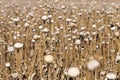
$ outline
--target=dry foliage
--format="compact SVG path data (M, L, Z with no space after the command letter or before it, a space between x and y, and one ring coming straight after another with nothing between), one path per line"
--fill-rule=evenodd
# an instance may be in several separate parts
M0 80L109 80L120 80L120 9L119 5L113 3L109 3L109 4L104 1L99 1L99 4L95 1L87 2L84 0L79 1L79 3L75 2L67 3L65 1L57 0L53 0L53 2L48 1L44 2L38 1L33 6L30 1L24 5L21 6L18 2L14 2L0 6Z

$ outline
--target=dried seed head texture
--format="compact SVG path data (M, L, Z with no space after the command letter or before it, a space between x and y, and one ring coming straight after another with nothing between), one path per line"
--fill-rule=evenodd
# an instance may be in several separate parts
M0 0L0 80L119 80L120 78L120 8L120 4L119 0Z

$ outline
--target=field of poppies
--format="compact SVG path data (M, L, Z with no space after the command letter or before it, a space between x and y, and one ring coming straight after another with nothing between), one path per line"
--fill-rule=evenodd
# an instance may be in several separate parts
M108 1L102 0L103 1L87 0L65 0L67 1L61 0L50 0L52 1L46 0L25 0L27 1L21 0L1 0L0 3L0 80L120 80L120 9L119 0L117 0L118 2L112 0Z

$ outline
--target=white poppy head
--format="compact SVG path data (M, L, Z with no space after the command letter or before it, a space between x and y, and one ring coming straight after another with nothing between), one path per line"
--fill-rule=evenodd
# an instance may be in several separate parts
M48 16L47 15L43 15L42 18L42 20L47 20L48 18Z
M52 19L51 22L52 23L55 21Z
M77 13L78 16L81 16L83 14L81 13Z
M87 67L89 70L93 71L100 66L100 64L97 60L93 59L91 60L87 63Z
M79 45L81 42L78 38L76 41L75 39L75 44Z
M79 68L77 67L70 67L68 70L68 75L71 77L77 77L80 73Z
M14 51L14 47L12 46L8 46L7 51L9 52L13 52Z
M35 39L30 40L34 43L36 42Z
M13 78L17 78L19 76L18 73L13 73L11 74Z
M45 28L41 31L44 33L50 32L49 31L49 29L47 28Z
M15 22L17 22L21 19L17 18L14 18L13 21Z
M116 57L116 61L120 61L120 55L117 55Z
M62 16L58 16L59 19L62 19Z
M6 62L5 67L10 67L10 62Z
M84 32L82 31L78 34L83 35L84 35Z
M118 32L113 33L116 34L114 35L118 37L120 33Z
M53 62L53 56L51 55L46 55L45 54L44 59L47 63L49 63Z
M37 35L37 34L33 36L33 39L39 39L40 37L40 35Z
M40 24L39 29L43 29L43 26L41 25Z
M81 30L85 30L86 28L85 27L81 27Z
M106 78L112 80L116 79L116 74L114 73L108 73L107 75L106 73Z
M116 27L115 26L111 28L112 31L116 30Z
M21 43L18 42L14 44L14 47L17 48L22 48L24 44L22 43Z
M66 21L68 22L72 21L72 19L67 18Z
M24 25L24 27L29 27L29 23L26 22Z
M48 15L48 18L51 19L52 17L52 15Z
M92 28L96 28L97 27L95 23L94 25L93 23Z
M98 32L92 32L91 34L95 36L97 33Z
M34 12L30 12L30 14L29 12L27 16L32 16L30 17L34 16Z
M63 5L62 4L61 8L64 9L67 7Z

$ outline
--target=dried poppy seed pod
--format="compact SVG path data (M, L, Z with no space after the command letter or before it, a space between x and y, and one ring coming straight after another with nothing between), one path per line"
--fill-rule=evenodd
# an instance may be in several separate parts
M62 19L63 17L62 16L58 16L58 19Z
M119 32L116 32L114 33L116 37L119 37L120 32L119 34Z
M48 33L49 31L49 29L47 28L42 29L44 30L40 30L44 33Z
M63 5L62 4L61 8L64 9L67 7Z
M42 18L44 25L45 23L45 21L48 20L48 16L47 15L43 15Z
M116 78L116 74L114 73L107 73L106 76L106 80L115 80Z
M8 68L10 67L10 62L6 62L5 67Z
M43 27L41 24L39 27L40 30L44 28Z
M97 27L95 23L94 25L93 23L92 28L96 28Z
M14 47L12 46L8 46L7 51L10 52L10 53L14 51Z
M67 18L66 21L68 22L72 21L72 19Z
M40 35L37 35L37 34L33 36L33 40L34 38L35 40L40 38Z
M81 30L85 30L87 28L85 27L81 27Z
M115 31L116 30L116 26L110 28L112 29L110 30Z
M12 73L11 75L13 78L17 78L19 75L17 72L16 73Z
M91 71L93 71L100 66L100 64L97 60L94 59L90 60L87 64L87 68Z
M27 22L24 24L24 27L29 27L30 24Z
M48 54L49 55L45 55L44 58L45 62L50 63L52 63L54 59L52 55Z
M48 18L51 19L52 17L52 15L48 15Z
M22 48L24 44L22 43L16 42L14 45L14 47L18 49Z
M78 38L76 41L75 39L75 44L78 45L80 45L81 42Z
M118 52L117 55L115 59L116 62L120 61L120 54Z
M71 77L77 77L80 73L80 71L78 67L71 67L68 69L68 73L67 74Z
M20 20L18 16L17 18L14 18L13 21L15 24L16 26Z

